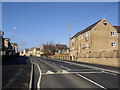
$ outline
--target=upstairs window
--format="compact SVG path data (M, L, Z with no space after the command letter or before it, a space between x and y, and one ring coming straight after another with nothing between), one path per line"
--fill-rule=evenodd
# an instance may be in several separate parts
M87 31L86 33L86 37L88 37L89 36Z
M72 42L72 46L74 46L74 42Z
M113 42L112 41L111 46L115 47L117 45L115 44L117 43Z
M111 32L111 36L115 36L115 32Z
M84 38L82 34L81 39L83 39Z

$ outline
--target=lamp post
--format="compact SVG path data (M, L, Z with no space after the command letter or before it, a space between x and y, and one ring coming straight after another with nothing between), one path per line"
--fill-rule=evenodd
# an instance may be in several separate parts
M16 29L15 25L13 28L12 26L13 34L13 45L14 55L15 53L15 46L14 39L15 37L14 32Z

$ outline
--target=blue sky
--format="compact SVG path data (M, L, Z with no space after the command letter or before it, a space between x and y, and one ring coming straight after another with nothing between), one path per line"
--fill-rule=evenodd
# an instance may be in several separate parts
M40 44L45 44L48 42L59 43L64 44L68 44L68 22L71 22L71 37L79 31L82 30L88 26L105 17L112 25L118 25L118 11L117 2L116 4L112 4L115 2L74 2L76 3L70 2L24 2L8 2L10 3L4 2L2 5L2 29L3 29L5 33L4 37L8 37L11 38L11 42L15 42L18 43L19 47L19 50L22 50L23 48L40 47ZM110 5L109 9L107 6L109 6ZM14 34L14 38L13 36Z

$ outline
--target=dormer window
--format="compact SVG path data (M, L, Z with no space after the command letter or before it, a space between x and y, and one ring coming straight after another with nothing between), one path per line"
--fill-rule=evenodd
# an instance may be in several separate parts
M103 22L104 25L107 25L107 21L105 19Z

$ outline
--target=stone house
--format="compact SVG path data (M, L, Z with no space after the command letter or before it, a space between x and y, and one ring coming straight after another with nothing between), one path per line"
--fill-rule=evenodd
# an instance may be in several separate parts
M68 49L67 45L63 44L55 44L55 45L57 49L56 55L57 54L69 54L69 47Z
M73 60L77 60L78 58L91 57L120 57L120 30L119 28L120 26L114 26L109 23L106 19L102 18L102 19L82 30L73 36L70 40L70 59Z
M12 48L16 54L17 52L18 54L18 47L17 43L11 43Z
M40 56L40 48L38 48L34 47L33 50L33 56Z

